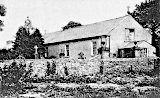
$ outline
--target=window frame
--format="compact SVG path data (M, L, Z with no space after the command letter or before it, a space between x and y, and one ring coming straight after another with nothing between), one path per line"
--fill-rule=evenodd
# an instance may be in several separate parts
M125 40L126 42L130 42L135 40L135 28L125 28ZM132 34L130 33L133 33L133 40L131 37ZM133 31L132 32L132 30L133 30Z
M91 54L92 56L97 55L97 41L93 40L92 42L91 40Z
M65 47L65 57L69 57L70 55L70 54L69 51L70 53L69 44L66 44Z

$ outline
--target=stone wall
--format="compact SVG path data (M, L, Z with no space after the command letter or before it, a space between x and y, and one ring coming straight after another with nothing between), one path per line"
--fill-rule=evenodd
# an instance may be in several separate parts
M104 68L104 72L116 71L125 72L133 71L136 72L149 72L153 70L155 66L157 59L158 58L113 58L111 59L112 58L105 60Z
M86 75L93 74L99 72L99 68L100 62L97 60L71 60L67 59L63 60L65 59L61 59L55 62L57 63L56 71L59 75L63 76L65 75L64 72L64 68L66 65L69 74L76 75Z
M99 56L89 59L82 60L66 59L48 59L30 60L26 60L22 62L26 64L27 67L26 68L27 71L29 65L32 65L33 71L32 76L36 75L40 77L45 76L47 67L47 62L49 62L51 67L52 66L54 62L56 66L56 73L62 76L65 76L64 69L64 68L66 65L69 75L86 75L95 74L99 72L100 70L99 68L101 64L101 60ZM122 72L126 72L130 70L131 69L136 72L141 71L149 71L154 69L155 67L155 60L158 58L110 58L103 60L104 62L104 75L105 73ZM11 64L12 61L8 61L1 63L0 66L3 67L4 65L8 65ZM16 60L17 63L21 61L17 60Z
M138 72L149 72L153 70L155 66L155 62L156 58L111 58L103 60L104 62L104 75L105 73L122 72L127 72L131 71ZM67 67L69 74L71 74L76 75L74 74L80 75L84 75L95 74L99 72L100 70L101 61L103 61L99 58L91 58L93 59L85 60L74 60L64 59L66 60L60 59L62 60L57 61L57 73L61 75L64 75L64 66L68 66Z

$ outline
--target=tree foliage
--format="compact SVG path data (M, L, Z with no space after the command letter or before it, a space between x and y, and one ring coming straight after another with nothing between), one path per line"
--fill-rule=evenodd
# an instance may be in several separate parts
M160 45L159 47L160 40L159 37L156 33L157 29L160 25L160 1L158 0L146 0L146 1L141 3L140 5L136 5L136 9L131 13L129 12L130 15L135 18L135 20L141 24L144 28L149 28L151 30L152 34L152 45L156 47L156 55L159 56L159 52L160 48L159 49Z
M6 14L6 7L4 5L0 4L0 16L5 16ZM3 21L1 19L0 22L0 31L4 30L2 28L4 25Z
M35 56L35 48L34 48L36 44L38 47L38 53L39 57L42 56L44 56L45 52L45 49L43 45L44 44L44 40L38 28L34 29L31 25L31 21L27 18L27 19L24 26L19 27L19 28L16 34L15 39L16 40L12 41L13 45L13 48L11 49L1 49L0 52L0 58L1 60L6 59L14 59L20 56L21 56L27 59L33 59L35 58L34 54ZM27 20L28 22L29 20L29 26L26 26L27 23L26 22ZM34 30L32 34L30 34L31 29L32 30Z
M5 6L1 4L0 7L0 16L5 16L6 14L6 7Z
M26 58L33 59L34 57L35 50L34 47L36 44L38 47L38 52L40 55L44 55L45 51L45 49L43 45L44 41L40 32L38 29L34 29L36 30L32 33L34 34L30 34L28 30L27 31L25 27L20 27L17 33L16 34L16 38L14 42L13 49L15 52L15 57L18 57L20 55Z
M15 39L13 48L15 52L15 56L18 57L20 55L25 56L23 57L30 58L31 57L31 53L30 49L31 50L30 48L31 44L30 43L31 39L30 41L30 36L29 32L27 32L26 28L22 27L20 27L17 32L16 35L16 39Z
M36 53L35 52L34 46L37 45L38 47L38 53L42 56L44 56L45 52L45 49L43 44L44 42L44 40L39 30L37 29L36 28L33 34L31 34L31 43L32 47L31 45L32 54Z
M3 60L8 58L7 53L8 53L7 49L1 49L0 52L0 59Z
M142 25L142 26L146 28L149 28L153 31L151 32L155 32L156 28L160 25L160 19L159 15L160 17L160 12L159 7L160 9L159 4L159 0L150 0L148 1L146 0L146 2L142 2L140 5L136 5L136 9L131 13L128 14L131 14L135 19L136 20Z
M64 30L71 28L74 28L80 26L81 26L83 25L77 22L71 21L65 26L61 28Z
M0 49L0 60L8 60L14 58L14 51L13 53L12 49Z

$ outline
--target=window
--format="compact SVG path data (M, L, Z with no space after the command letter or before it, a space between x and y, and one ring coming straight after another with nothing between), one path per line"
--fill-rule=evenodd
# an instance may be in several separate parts
M97 53L97 42L96 41L92 41L92 45L91 49L92 47L91 51L91 55L96 55Z
M126 37L125 41L134 41L135 37L135 29L133 29L125 28L125 37Z
M48 53L49 55L48 51L48 47L46 47L45 57L48 57Z
M69 45L66 45L65 48L65 56L69 56Z

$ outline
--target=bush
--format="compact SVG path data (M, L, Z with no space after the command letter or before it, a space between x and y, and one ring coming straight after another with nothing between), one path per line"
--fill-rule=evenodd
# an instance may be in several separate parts
M22 89L24 85L23 85L24 83L23 82L25 71L26 73L25 68L26 66L22 64L23 63L17 64L14 60L11 65L7 66L4 67L2 71L2 95L10 95L14 94L18 92Z
M77 55L79 56L78 59L85 59L84 54L85 53L81 52Z

